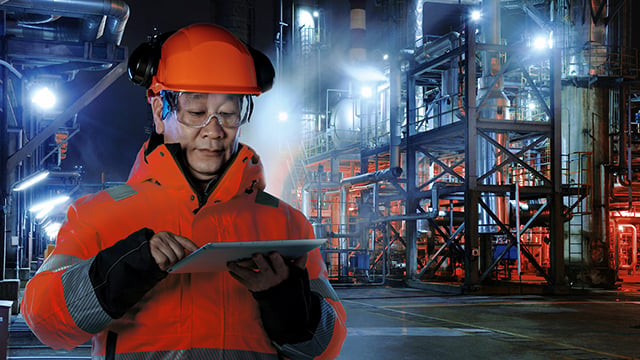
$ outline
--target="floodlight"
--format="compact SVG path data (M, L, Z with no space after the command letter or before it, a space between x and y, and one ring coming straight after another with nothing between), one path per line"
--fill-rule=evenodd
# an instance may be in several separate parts
M315 10L314 12L313 10L313 17L315 17L315 18L319 17L319 11Z
M315 28L315 23L314 19L312 15L309 11L304 10L300 10L298 14L299 28Z
M278 120L281 122L286 122L288 119L288 113L286 112L280 112L278 115Z
M51 199L41 203L39 203L29 208L29 212L36 212L36 219L42 219L52 210L58 205L63 203L69 200L71 198L68 196L59 196L59 197Z
M473 10L471 13L471 20L475 21L479 21L481 18L481 11L477 10Z
M53 92L47 87L42 87L35 92L32 98L32 102L34 103L42 109L45 110L51 109L56 103L56 98Z
M45 179L49 175L49 171L43 170L31 175L20 181L13 186L13 191L21 191L26 189Z

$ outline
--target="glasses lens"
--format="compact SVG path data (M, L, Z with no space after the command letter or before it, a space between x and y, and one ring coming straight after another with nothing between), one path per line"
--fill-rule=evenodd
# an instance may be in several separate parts
M221 112L212 114L208 112L208 98L209 94L203 93L181 93L179 96L179 115L178 120L185 125L198 128L206 126L211 121L217 121L221 126L229 128L238 128L241 124L241 117L238 111Z
M240 126L241 124L240 118L239 114L223 113L214 114L216 118L217 116L218 122L219 124L224 127L231 128L236 128Z

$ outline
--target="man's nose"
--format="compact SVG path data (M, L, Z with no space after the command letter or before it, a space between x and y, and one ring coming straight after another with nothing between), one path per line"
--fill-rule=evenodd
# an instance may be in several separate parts
M207 123L201 130L201 134L215 138L224 136L224 130L219 122L219 117L215 114L211 114L209 118Z

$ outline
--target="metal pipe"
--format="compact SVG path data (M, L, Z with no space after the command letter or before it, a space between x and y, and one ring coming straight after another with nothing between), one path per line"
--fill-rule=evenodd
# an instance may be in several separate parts
M49 15L58 15L83 19L83 32L91 34L96 34L96 38L102 36L105 42L120 45L123 35L130 13L129 7L124 1L118 0L9 0L0 4L0 9L3 9L14 12L25 12ZM102 19L101 16L106 17L102 34L99 33Z
M434 59L458 47L460 40L460 33L453 31L440 37L433 41L426 43L419 49L415 59L419 63L423 63L430 59Z
M88 42L95 41L99 36L100 25L102 17L95 15L84 18L71 18L67 17L61 18L54 22L47 23L33 24L8 19L6 23L7 27L6 32L7 34L17 38L34 39L52 41L57 41Z
M13 73L17 78L22 79L23 76L17 69L7 62L3 60L0 60L0 65L4 66L5 67Z
M402 119L401 108L401 76L402 76L400 67L401 65L399 57L402 55L399 55L391 59L389 79L390 83L389 96L389 103L390 109L389 124L390 138L389 142L390 162L390 168L399 167L400 163L401 126Z
M348 228L349 220L347 208L348 192L349 188L355 184L373 183L397 178L402 173L402 169L398 167L394 167L369 173L362 174L340 180L340 218L339 229L340 233L348 233ZM346 249L348 246L346 238L339 238L339 249ZM342 253L340 256L339 266L345 266L347 263L347 254Z
M304 217L310 218L310 201L311 203L310 196L310 192L307 188L306 190L303 186L302 193L302 213L306 216Z

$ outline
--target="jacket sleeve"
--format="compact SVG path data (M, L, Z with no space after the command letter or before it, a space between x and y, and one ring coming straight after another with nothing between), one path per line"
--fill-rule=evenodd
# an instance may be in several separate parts
M339 354L346 336L346 314L337 294L329 282L327 270L319 249L314 249L309 254L306 266L309 278L309 284L312 295L311 302L318 302L311 307L319 308L319 314L312 315L312 322L316 325L311 331L310 339L301 342L291 343L279 343L274 340L274 344L281 354L292 359L335 359ZM311 225L304 218L307 239L314 237Z
M157 271L147 272L145 276L132 276L124 277L123 274L150 266L148 245L149 229L143 229L134 233L109 248L101 250L99 232L88 223L81 220L74 204L68 211L67 218L58 235L56 248L43 264L26 286L21 305L21 312L27 324L38 338L45 344L53 348L71 349L89 340L93 334L100 332L138 300L166 274L156 267ZM138 291L123 296L123 292L135 287L141 287Z

